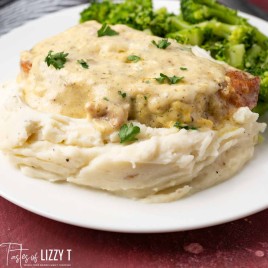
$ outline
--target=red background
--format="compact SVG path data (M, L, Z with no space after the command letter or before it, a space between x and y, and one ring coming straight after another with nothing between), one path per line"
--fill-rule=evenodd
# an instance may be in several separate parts
M249 3L250 1L253 5L254 4L260 8L264 10L268 11L268 0L249 0Z
M180 268L193 267L216 268L220 267L233 268L237 267L250 268L268 268L268 210L264 211L243 219L229 223L199 230L161 234L127 234L98 231L68 225L41 217L18 207L0 197L0 244L6 242L16 242L33 251L40 251L40 249L72 249L71 262L71 267L79 268L96 267L128 268L137 267L176 267ZM0 248L0 268L5 267L6 255L4 249ZM16 264L7 267L20 267Z

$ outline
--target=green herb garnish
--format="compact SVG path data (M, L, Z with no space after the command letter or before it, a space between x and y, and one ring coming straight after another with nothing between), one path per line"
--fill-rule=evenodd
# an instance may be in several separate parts
M125 92L119 91L118 90L118 94L123 98L126 98L127 94Z
M140 132L140 128L138 126L134 126L133 123L128 124L130 125L125 124L121 127L118 136L119 134L120 139L120 143L124 143L128 142L137 141L136 135L137 136Z
M46 55L45 61L47 64L47 66L51 66L50 65L54 66L55 69L59 69L63 68L65 63L66 63L67 59L67 56L70 54L62 52L56 53L53 54L53 51L51 49L48 53L47 57Z
M174 125L174 127L181 129L192 130L197 130L197 128L192 126L189 126L189 125L178 122L177 121Z
M174 75L175 76L170 77L162 73L160 73L160 77L159 78L155 78L155 80L159 82L161 84L163 84L166 80L168 83L169 84L176 84L181 81L184 77L178 77Z
M89 67L89 66L85 60L81 59L82 60L77 60L77 64L78 62L83 68L88 69Z
M108 101L110 100L106 97L102 98L107 101Z
M147 96L144 96L144 99L147 100Z
M168 39L163 39L159 41L158 42L157 44L155 40L152 41L152 45L153 43L157 48L161 49L165 49L172 44L169 42L168 43Z
M97 31L98 37L108 36L112 36L119 35L119 33L115 31L109 26L108 25L107 23L104 23L101 28Z
M129 57L128 55L128 59L127 57L128 61L136 62L135 63L141 60L142 59L138 56L134 55L130 55Z
M184 70L184 71L189 69L185 67L180 67L180 70Z

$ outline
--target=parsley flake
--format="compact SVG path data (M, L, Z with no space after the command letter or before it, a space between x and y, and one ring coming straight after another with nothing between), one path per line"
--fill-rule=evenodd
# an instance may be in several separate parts
M67 60L67 55L68 57L69 53L60 52L56 53L53 54L53 51L51 49L48 53L48 54L45 59L45 61L47 64L47 66L51 66L50 65L54 66L55 69L59 69L63 68Z
M157 44L155 40L152 41L152 44L156 46L157 48L161 49L165 49L172 44L169 42L168 43L168 39L163 39L159 41L158 42Z
M177 122L174 124L174 128L175 127L179 129L193 130L197 130L197 128L192 126L187 125L179 122Z
M174 75L175 76L170 77L162 73L160 73L160 77L159 78L155 78L155 80L159 82L161 84L163 84L166 80L168 83L169 84L176 84L181 81L184 77L178 77Z
M128 142L137 141L136 135L137 136L140 132L140 128L138 126L134 126L133 123L128 124L130 125L125 124L121 127L118 136L119 134L120 139L120 143L124 143Z
M123 98L126 98L127 94L125 92L119 91L118 90L118 94Z
M181 68L179 69L184 71L189 69L185 67L184 67L179 67Z
M88 69L89 67L89 66L85 60L81 59L82 60L77 60L77 64L78 62L83 68Z
M106 101L108 101L110 100L106 97L102 98Z
M128 61L131 61L135 63L141 60L142 59L138 56L134 55L130 55L129 57L128 55L128 59L127 57Z
M101 28L97 31L98 37L108 36L112 36L119 35L119 33L115 31L109 26L108 25L107 23L104 23Z

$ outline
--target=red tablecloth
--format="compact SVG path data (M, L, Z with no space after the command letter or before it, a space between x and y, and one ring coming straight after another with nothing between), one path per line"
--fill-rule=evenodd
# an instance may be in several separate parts
M20 263L11 258L15 255L19 256L20 251L11 251L13 249L17 249L21 245L28 257L33 258L27 262L33 264L36 256L36 267L43 267L46 263L50 267L73 267L77 268L98 267L147 267L176 267L180 268L193 267L221 267L232 268L236 267L251 268L268 267L268 210L240 220L214 227L191 231L162 234L124 234L98 231L71 226L41 217L18 207L0 197L0 267L20 267ZM21 267L25 267L25 260L21 260ZM55 250L61 250L62 260L59 255ZM49 254L51 259L59 259L49 261ZM7 251L9 245L11 250Z
M268 1L266 0L249 0L249 2L255 5L259 8L265 10L267 13L268 11Z

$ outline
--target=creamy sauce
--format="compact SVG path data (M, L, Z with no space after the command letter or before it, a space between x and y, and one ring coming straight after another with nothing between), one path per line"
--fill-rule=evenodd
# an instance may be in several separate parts
M0 148L25 175L55 181L65 181L111 192L117 195L148 200L152 202L167 202L175 200L225 180L237 172L252 156L259 133L265 130L265 125L256 122L258 115L251 112L248 107L236 108L234 113L224 120L225 105L230 105L219 100L218 91L221 83L226 82L225 72L232 68L202 56L196 56L194 50L171 41L171 45L165 50L157 49L150 41L160 39L121 25L111 27L119 32L118 36L97 38L97 31L101 26L95 22L89 22L78 26L38 44L31 50L22 53L21 62L22 70L17 84L0 87ZM121 145L117 129L130 118L132 123L141 128L136 142ZM57 71L53 66L48 67L44 60L50 51L69 53L65 67ZM158 83L155 79L161 72L169 76L184 76L183 80L173 85ZM206 127L195 131L172 127L175 121L187 122ZM127 61L128 55L137 55L142 59L136 63ZM84 69L77 61L83 59L89 64L89 69ZM216 122L222 120L222 128L213 129ZM180 67L188 68L182 71Z
M74 27L69 30L42 42L29 51L22 52L21 62L31 62L32 66L28 75L23 72L18 76L23 89L25 102L33 108L43 112L56 113L75 118L88 118L92 120L104 129L110 128L117 129L128 119L136 119L142 123L155 127L171 127L176 120L187 123L192 122L211 126L210 121L205 118L209 97L215 94L219 88L219 84L226 80L225 75L227 66L206 58L195 56L190 47L183 46L170 39L171 45L165 49L160 49L152 44L152 39L157 42L161 39L122 25L111 26L120 34L116 36L97 37L97 32L102 26L95 21L91 21ZM69 53L65 67L57 71L53 66L48 67L44 60L50 50L57 52ZM155 80L161 73L171 76L185 77L178 83L170 85L167 83L161 84ZM83 68L76 61L81 59L85 60L90 65L88 69ZM126 59L131 55L139 56L141 60L137 62L131 62ZM124 99L118 92L127 93ZM188 69L181 71L181 66Z
M256 123L258 115L253 113L246 107L238 109L233 115L233 119L239 127L226 122L222 129L217 131L206 129L195 131L179 130L175 128L151 128L134 121L141 129L137 142L125 145L119 143L118 130L111 134L109 142L104 142L101 134L88 119L78 119L47 113L42 113L28 107L22 100L17 85L0 88L1 97L0 102L0 148L25 175L55 181L65 181L111 192L115 194L132 198L137 198L152 202L166 202L173 201L227 179L240 169L252 156L259 132L265 130L265 124Z

